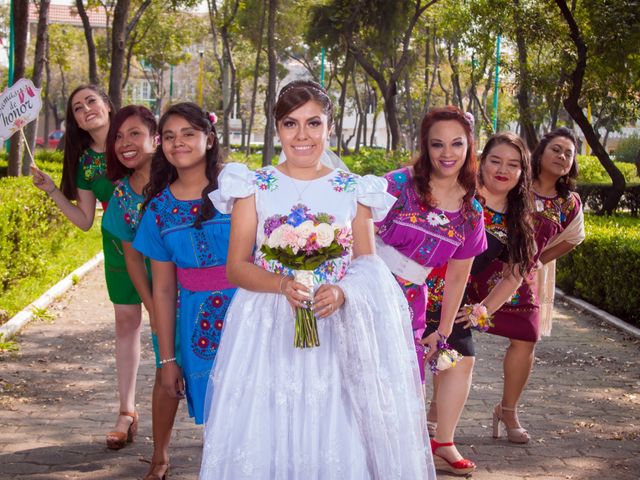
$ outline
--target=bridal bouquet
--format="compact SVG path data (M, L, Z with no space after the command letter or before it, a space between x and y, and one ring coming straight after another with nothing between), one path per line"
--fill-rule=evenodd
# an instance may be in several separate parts
M456 350L452 348L449 344L444 341L439 340L437 343L438 352L429 360L429 368L432 373L436 374L449 368L455 367L456 363L464 357Z
M296 308L296 316L294 346L298 348L318 347L319 343L316 320L313 311L314 270L328 260L346 256L351 250L353 240L350 228L335 223L335 218L327 213L312 214L306 205L298 204L293 207L288 215L275 215L266 219L264 223L264 231L266 239L260 249L266 260L275 260L293 271L295 280L309 288L309 298L304 308Z

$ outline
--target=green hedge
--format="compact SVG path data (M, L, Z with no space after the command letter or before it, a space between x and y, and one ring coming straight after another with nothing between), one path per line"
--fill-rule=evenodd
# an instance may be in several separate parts
M380 176L388 172L407 164L410 160L410 154L406 151L387 152L383 149L369 148L361 148L360 153L343 156L342 159L351 171L360 175L372 174Z
M31 185L31 177L7 177L0 179L0 236L0 295L20 279L37 274L46 264L48 256L57 253L72 234L74 226L64 218L55 204L42 192Z
M578 155L577 158L579 170L579 175L578 179L579 183L611 184L611 179L599 161L596 156ZM640 177L638 177L635 165L618 161L614 161L614 163L624 176L627 183L640 183Z
M612 188L610 184L578 184L577 191L581 198L584 205L595 212L601 212L604 201L608 193ZM621 210L628 210L632 216L637 216L640 211L640 184L626 184L624 192L617 208Z
M569 254L558 260L557 285L566 292L581 298L598 307L629 322L640 326L640 219L622 216L606 217L597 217L593 215L586 215L586 240Z

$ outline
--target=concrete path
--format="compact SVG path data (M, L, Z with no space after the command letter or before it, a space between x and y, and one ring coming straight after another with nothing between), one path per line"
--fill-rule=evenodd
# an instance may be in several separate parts
M535 368L521 408L520 417L534 439L529 445L522 446L491 438L491 411L501 394L501 363L506 341L486 335L477 335L478 359L473 388L459 428L457 441L463 453L480 465L471 478L486 480L528 479L632 480L640 478L640 343L586 316L559 304L553 337L544 339L538 346ZM19 353L0 353L0 479L140 479L148 468L143 459L149 459L152 449L150 434L150 395L154 372L148 326L144 332L143 358L140 370L137 399L141 418L140 432L136 442L119 451L110 451L104 445L104 435L113 425L117 408L113 351L113 314L103 286L103 272L99 267L49 309L57 318L52 322L33 322L19 338ZM179 411L172 444L172 479L196 480L201 457L201 429L192 424L183 405ZM443 473L439 478L454 478Z

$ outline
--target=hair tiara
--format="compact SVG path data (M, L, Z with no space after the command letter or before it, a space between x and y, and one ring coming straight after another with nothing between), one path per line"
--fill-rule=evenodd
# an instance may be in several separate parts
M287 92L291 90L300 88L301 89L306 89L311 90L319 94L328 98L329 100L329 97L327 93L324 89L320 87L320 88L312 84L297 84L295 80L287 85L280 91L278 95L278 100Z

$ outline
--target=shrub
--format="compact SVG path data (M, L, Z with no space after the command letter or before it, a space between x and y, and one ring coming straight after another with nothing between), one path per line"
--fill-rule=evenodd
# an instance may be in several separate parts
M579 183L611 184L611 179L599 161L596 156L578 155L579 176L578 179ZM624 176L627 183L640 183L640 177L638 177L636 169L634 165L628 163L624 163L616 161L614 163Z
M617 161L634 164L640 151L640 136L636 134L626 138L621 139L615 151L615 157Z
M594 212L601 212L603 204L608 193L611 188L611 184L594 184L584 183L577 186L577 191L581 198L584 205ZM637 216L640 211L640 184L627 184L622 197L618 206L619 209L628 210L632 216Z
M48 256L60 250L72 235L73 226L63 216L53 201L47 198L45 194L31 185L31 177L9 177L0 179L0 237L0 294L18 280L36 274L45 267Z
M579 297L618 317L640 326L640 252L640 220L624 216L608 217L598 217L586 215L586 240L569 254L559 259L558 264L557 285L566 292Z
M387 152L383 149L367 148L361 148L359 153L341 157L342 159L352 172L360 175L371 174L381 176L388 172L396 169L410 162L410 157L408 152L404 151Z

